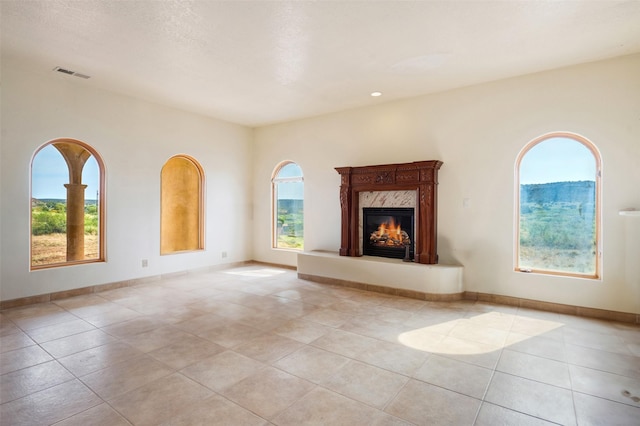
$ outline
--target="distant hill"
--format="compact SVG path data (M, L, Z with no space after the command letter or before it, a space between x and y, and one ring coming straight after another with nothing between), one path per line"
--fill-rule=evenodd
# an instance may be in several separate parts
M279 199L278 204L279 208L285 210L290 213L297 213L303 211L304 200L294 199Z
M542 204L563 202L572 203L581 203L588 204L594 202L595 186L595 181L568 181L566 182L558 182L539 184L529 184L521 185L520 192L520 200L521 204L530 203Z
M32 204L43 203L59 203L66 204L67 199L60 199L50 198L40 199L32 198ZM85 200L85 205L91 205L96 204L96 200L86 199Z

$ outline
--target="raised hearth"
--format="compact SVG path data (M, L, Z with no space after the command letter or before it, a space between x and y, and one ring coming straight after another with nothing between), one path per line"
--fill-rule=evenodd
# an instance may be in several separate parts
M315 251L297 253L297 269L299 278L323 283L340 285L373 291L432 301L450 301L463 299L463 267L459 265L428 265L402 262L395 259L376 257L351 257L339 256L337 252Z
M443 163L434 160L408 163L358 167L340 167L335 169L341 176L340 198L341 206L341 245L339 253L342 256L363 256L360 219L361 213L359 192L397 191L416 191L414 238L414 262L428 264L434 264L438 263L437 246L437 173Z

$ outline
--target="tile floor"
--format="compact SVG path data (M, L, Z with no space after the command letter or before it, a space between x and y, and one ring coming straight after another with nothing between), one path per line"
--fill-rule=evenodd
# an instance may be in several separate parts
M175 276L132 287L0 312L0 424L5 425L310 425L537 425L541 424L586 425L640 425L640 329L635 326L475 302L433 303L302 281L291 271L254 265L222 271Z

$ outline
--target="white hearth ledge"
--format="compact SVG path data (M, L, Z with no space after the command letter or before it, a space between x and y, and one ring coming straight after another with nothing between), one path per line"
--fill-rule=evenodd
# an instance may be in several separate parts
M455 298L461 297L463 293L463 266L456 265L424 264L404 262L400 259L392 259L369 256L356 257L340 256L337 252L321 251L309 251L298 254L297 270L300 278L321 281L331 283L334 279L336 284L349 285L361 288L368 286L379 288L397 289L399 294L413 292L424 295L425 299L438 299L437 295L449 295Z

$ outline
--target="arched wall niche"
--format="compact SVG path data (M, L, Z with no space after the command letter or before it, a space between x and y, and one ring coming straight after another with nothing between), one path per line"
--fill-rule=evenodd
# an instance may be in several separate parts
M199 250L204 249L203 197L204 173L199 163L192 157L182 154L171 157L164 165L161 172L161 255L181 252Z

